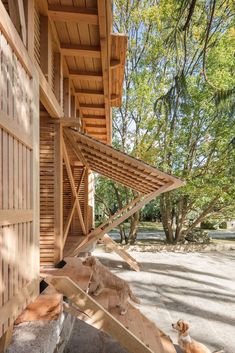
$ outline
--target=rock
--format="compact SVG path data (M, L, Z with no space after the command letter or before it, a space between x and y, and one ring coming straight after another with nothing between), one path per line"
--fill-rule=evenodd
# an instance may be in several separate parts
M206 231L198 228L195 228L186 235L184 239L189 243L193 242L194 243L205 244L209 244L211 241L211 239ZM186 244L185 241L184 244Z

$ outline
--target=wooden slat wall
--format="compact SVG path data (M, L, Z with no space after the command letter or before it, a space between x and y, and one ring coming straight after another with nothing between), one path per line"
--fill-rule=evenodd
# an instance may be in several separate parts
M61 260L62 252L62 209L62 167L61 163L62 159L62 151L60 151L60 147L61 137L59 124L53 122L53 119L49 118L41 117L40 122L40 264L43 266L53 266Z
M0 338L27 304L35 298L38 293L39 259L37 255L38 234L35 226L38 220L34 216L36 212L35 199L37 195L37 191L35 175L37 168L36 153L38 140L36 134L38 119L38 88L37 75L33 80L28 76L4 35L0 31Z
M54 255L55 233L55 226L54 201L55 169L54 171L55 165L54 157L55 141L54 137L55 135L55 124L47 122L47 120L41 119L40 124L40 263L43 265L54 265Z

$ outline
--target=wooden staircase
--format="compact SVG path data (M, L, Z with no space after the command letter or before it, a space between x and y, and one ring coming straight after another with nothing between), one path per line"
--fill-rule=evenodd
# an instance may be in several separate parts
M72 304L70 313L85 321L97 329L101 329L112 336L117 340L131 353L176 353L175 349L170 339L152 322L140 312L140 310L130 303L129 308L125 315L120 315L117 307L118 299L116 292L106 289L97 297L93 297L85 293L88 287L91 274L90 268L83 266L79 258L65 258L66 264L62 269L54 269L44 270L40 275L59 292L66 296ZM79 308L83 313L79 312Z

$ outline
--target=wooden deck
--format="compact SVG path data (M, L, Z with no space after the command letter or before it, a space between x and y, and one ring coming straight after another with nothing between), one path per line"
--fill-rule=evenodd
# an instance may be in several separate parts
M138 308L129 303L129 307L128 311L124 316L120 315L116 306L119 301L116 292L106 289L97 297L92 297L97 302L121 324L139 340L143 343L146 348L151 352L158 353L176 353L175 349L169 338L152 322L140 312ZM54 277L62 278L58 276L67 276L75 283L85 291L87 289L91 272L89 268L82 266L81 260L78 258L65 258L66 264L62 269L53 269L45 270L41 273L41 277L46 278ZM85 319L87 323L97 327L97 322L91 315L91 319ZM98 327L102 329L102 319ZM94 313L92 310L90 313ZM80 317L84 319L84 316ZM106 331L104 326L103 329Z

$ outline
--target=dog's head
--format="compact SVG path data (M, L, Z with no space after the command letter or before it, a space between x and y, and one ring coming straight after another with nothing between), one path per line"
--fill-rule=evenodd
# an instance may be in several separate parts
M94 266L96 263L96 258L93 256L89 256L81 263L85 266L91 267Z
M189 325L186 321L179 319L181 320L179 320L174 324L172 324L172 327L181 333L184 333L188 331L189 329Z

